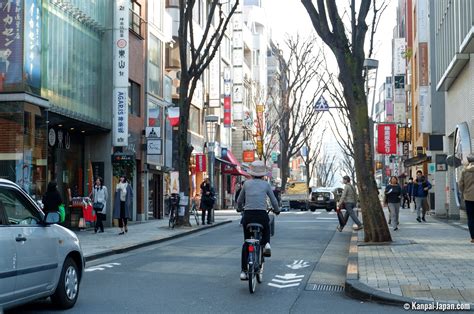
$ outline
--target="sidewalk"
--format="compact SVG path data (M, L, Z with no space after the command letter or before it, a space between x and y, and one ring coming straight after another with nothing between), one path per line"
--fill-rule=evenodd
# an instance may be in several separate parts
M462 224L447 223L430 216L426 216L427 223L420 223L416 221L416 214L409 209L401 209L399 231L391 231L393 243L384 244L367 244L363 242L363 231L354 232L351 240L349 260L347 269L346 290L348 294L358 298L396 304L402 304L413 301L425 302L466 303L474 304L474 244L470 244L470 237L466 226Z
M196 226L194 219L191 222L193 227L176 227L173 229L168 228L168 219L150 220L143 222L131 222L128 226L128 233L122 235L118 235L120 229L116 227L105 228L104 233L99 233L95 234L92 228L81 231L75 231L80 241L86 261L89 261L115 254L119 254L127 251L173 239L228 223L232 221L229 211L216 211L215 218L215 222L211 225L201 225L201 221L199 221L200 225ZM235 211L231 211L237 216Z

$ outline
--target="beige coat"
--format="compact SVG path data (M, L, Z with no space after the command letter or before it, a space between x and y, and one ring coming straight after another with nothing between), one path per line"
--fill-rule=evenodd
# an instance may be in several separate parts
M343 192L339 201L339 203L345 202L348 203L357 203L358 196L357 195L356 189L349 183L347 184L345 184Z
M459 188L465 200L472 201L474 201L474 163L469 163L463 170L461 174L461 177L459 181Z

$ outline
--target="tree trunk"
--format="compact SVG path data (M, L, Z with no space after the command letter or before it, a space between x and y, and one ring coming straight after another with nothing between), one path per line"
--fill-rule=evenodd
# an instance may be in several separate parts
M179 170L179 188L182 195L189 197L190 192L189 171L189 164L192 148L188 142L188 136L189 114L188 94L189 84L189 80L182 78L180 82L180 88L179 92L180 96L179 101L180 114L178 138L178 154L179 162L178 160ZM188 199L188 205L186 208L185 214L181 223L186 226L190 226L189 219L189 198Z
M373 156L372 142L370 136L367 102L365 94L357 93L363 97L358 97L355 104L349 107L351 115L350 123L354 141L354 159L357 178L360 202L364 224L364 242L385 242L392 241L388 226L383 211L378 195L378 191L374 177ZM363 89L363 84L356 83L359 87Z
M286 192L286 187L290 172L289 165L289 160L287 157L287 149L284 144L283 146L282 144L281 161L281 185L282 191Z

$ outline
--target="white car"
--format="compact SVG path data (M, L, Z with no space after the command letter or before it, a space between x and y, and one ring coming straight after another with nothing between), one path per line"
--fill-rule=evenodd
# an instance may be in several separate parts
M59 213L55 212L45 215L29 195L24 192L19 186L8 180L0 179L0 311L41 298L51 297L52 302L62 309L71 308L76 302L78 297L81 278L85 267L83 255L77 236L71 231L57 224L60 220Z

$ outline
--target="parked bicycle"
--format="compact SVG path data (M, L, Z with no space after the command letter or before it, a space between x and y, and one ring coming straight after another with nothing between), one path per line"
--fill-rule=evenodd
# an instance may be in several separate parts
M172 193L169 200L169 228L174 228L178 221L178 213L179 199L179 195L175 193Z
M198 208L197 197L193 198L192 200L190 212L190 217L193 216L194 216L196 223L196 225L199 225L199 217Z

